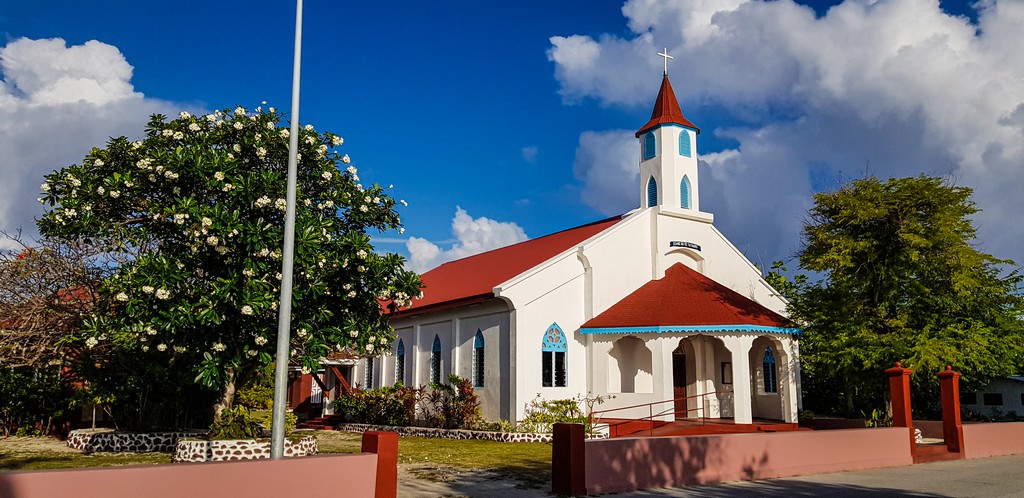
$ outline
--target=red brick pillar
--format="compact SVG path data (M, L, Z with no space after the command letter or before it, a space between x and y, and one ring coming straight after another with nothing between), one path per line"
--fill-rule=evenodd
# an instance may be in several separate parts
M960 373L952 370L951 365L946 365L945 370L937 374L940 380L942 407L943 435L948 450L952 452L963 452L963 435L959 394L959 381Z
M552 466L552 493L559 495L566 495L573 496L586 495L585 456L585 430L583 424L571 424L555 423L553 427Z
M910 446L912 455L916 452L916 443L915 432L913 427L911 407L910 376L914 371L903 368L900 362L896 362L893 368L884 370L889 379L893 422L893 427L905 427L909 429Z
M377 453L377 470L376 475L375 498L393 498L397 496L397 472L398 450L398 434L394 432L368 431L363 433L361 451L365 453Z

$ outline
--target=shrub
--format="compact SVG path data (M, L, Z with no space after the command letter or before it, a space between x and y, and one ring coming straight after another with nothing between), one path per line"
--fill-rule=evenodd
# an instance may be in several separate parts
M536 398L526 405L526 417L518 423L517 430L522 432L547 433L552 432L552 425L556 423L570 423L587 424L587 418L579 408L578 399L543 400L539 393Z
M336 399L334 403L336 411L350 422L397 426L409 425L415 406L420 389L410 388L399 384L373 389L354 389Z
M482 419L479 400L470 381L453 374L448 377L448 383L430 383L429 389L423 390L420 399L420 407L423 418L428 426L451 429L471 427Z
M286 437L291 435L298 421L298 417L292 412L285 412L285 430L284 432ZM273 415L271 414L263 418L263 427L265 427L267 431L273 431Z
M219 420L215 420L210 428L209 439L213 440L232 439L254 439L262 436L263 426L257 421L253 419L248 408L241 405L237 405L232 408L221 411Z

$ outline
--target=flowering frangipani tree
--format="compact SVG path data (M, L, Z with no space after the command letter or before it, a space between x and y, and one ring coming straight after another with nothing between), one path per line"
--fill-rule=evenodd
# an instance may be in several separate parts
M79 164L46 175L41 202L51 207L38 224L43 235L68 239L88 239L134 255L100 286L100 310L73 339L88 348L106 348L152 356L152 360L193 366L197 382L223 389L215 414L232 405L235 387L272 359L276 340L286 187L289 129L279 125L283 116L273 108L249 112L240 107L198 116L182 112L177 120L154 114L141 141L112 138L104 149L95 149ZM363 185L348 156L337 152L343 138L305 126L300 130L292 319L292 360L315 370L319 360L333 351L350 350L359 353L379 354L392 343L393 331L380 307L383 300L401 308L419 295L421 283L417 274L404 270L401 255L375 253L366 231L402 230L395 200L378 185Z

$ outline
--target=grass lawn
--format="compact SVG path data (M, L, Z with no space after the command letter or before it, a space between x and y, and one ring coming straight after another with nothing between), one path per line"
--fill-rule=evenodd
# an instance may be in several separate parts
M542 443L502 443L489 441L442 439L415 437L400 437L399 442L399 465L416 465L418 477L430 479L430 468L488 469L496 474L529 482L545 482L550 479L551 445ZM122 465L170 463L170 455L163 453L134 454L130 453L100 453L86 454L67 448L66 443L51 438L31 437L0 437L0 471L109 466ZM361 434L336 431L316 431L320 453L358 453L361 446Z

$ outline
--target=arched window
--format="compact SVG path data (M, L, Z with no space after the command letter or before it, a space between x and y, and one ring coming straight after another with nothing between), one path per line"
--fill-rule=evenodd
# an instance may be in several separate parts
M690 182L687 176L685 174L680 185L681 203L681 207L685 209L690 209Z
M657 205L657 183L653 176L651 176L647 184L647 207L652 207Z
M763 361L764 393L777 393L778 391L776 372L776 363L773 352L770 346L765 348Z
M373 386L373 377L374 359L375 358L371 357L366 358L365 367L366 367L364 379L364 385L366 389L371 389Z
M472 377L474 387L484 387L484 339L480 330L478 330L475 335L473 355L473 366Z
M396 362L395 379L396 384L399 383L404 383L405 379L405 349L403 340L400 339L397 347L396 354L397 358Z
M547 330L544 336L542 347L542 387L566 387L567 383L566 372L567 367L566 363L567 343L565 335L557 324L553 323Z
M439 337L435 334L430 360L430 378L432 383L440 383L441 379L441 345Z
M690 137L689 133L686 129L680 130L679 141L679 155L687 157L691 157L692 153L691 151L692 149Z
M653 132L649 132L644 135L643 142L643 159L645 160L653 158L656 154L656 140L655 136Z

